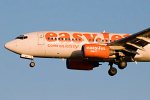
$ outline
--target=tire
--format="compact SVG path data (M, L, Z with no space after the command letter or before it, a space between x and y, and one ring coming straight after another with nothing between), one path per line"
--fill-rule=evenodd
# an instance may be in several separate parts
M32 61L30 64L30 67L34 67L35 65L34 61L33 63Z
M109 69L108 73L110 76L114 76L117 72L117 69L113 67Z
M120 69L122 69L126 68L127 64L127 62L120 62L118 65L119 70Z

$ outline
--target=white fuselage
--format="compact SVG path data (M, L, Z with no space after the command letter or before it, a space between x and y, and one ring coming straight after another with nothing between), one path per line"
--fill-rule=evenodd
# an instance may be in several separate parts
M95 44L108 45L106 44L122 38L123 38L130 35L128 34L122 34L108 33L104 33L86 32L79 32L61 31L54 31L52 32L48 31L45 31L41 32L34 32L25 34L23 35L28 37L24 39L16 39L5 44L5 47L10 50L21 55L29 55L35 57L40 57L59 58L77 58L81 59L82 57L81 49L84 44ZM150 54L149 49L150 51L150 45L148 45L144 47L144 51L140 50L136 51L140 54L135 56L134 60L139 61L150 61ZM110 56L110 58L114 58L114 56ZM103 59L102 61L104 61Z

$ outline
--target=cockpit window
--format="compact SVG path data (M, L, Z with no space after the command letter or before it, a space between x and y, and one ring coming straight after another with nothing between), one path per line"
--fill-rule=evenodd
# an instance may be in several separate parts
M27 39L29 37L22 35L21 35L16 38L17 39Z

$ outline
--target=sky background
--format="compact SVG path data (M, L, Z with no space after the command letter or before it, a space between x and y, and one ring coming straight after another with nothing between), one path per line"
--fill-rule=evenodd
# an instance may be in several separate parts
M20 58L20 56L5 49L4 46L5 43L14 39L18 36L25 33L37 31L73 31L96 32L103 32L104 29L106 32L115 33L127 33L132 34L140 31L149 27L150 27L150 0L93 0L0 0L0 57L0 100L111 100L150 100L150 63L147 62L135 64L136 63L128 63L128 67L123 70L120 70L115 66L118 70L118 74L111 78L108 74L108 70L109 68L108 63L102 63L103 65L98 68L96 68L92 71L80 71L68 70L66 67L66 62L60 59L44 58L35 58L36 67L32 68L29 67L30 60Z

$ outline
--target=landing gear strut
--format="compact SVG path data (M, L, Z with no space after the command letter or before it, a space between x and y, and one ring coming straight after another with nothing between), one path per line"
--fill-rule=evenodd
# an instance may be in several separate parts
M34 60L31 60L30 67L34 67L35 65Z
M109 68L108 73L110 76L114 76L117 72L117 69L111 66L114 64L111 62L108 64L110 65L110 70Z
M24 54L20 54L22 55L19 57L27 59L31 59L31 63L30 64L29 63L30 67L34 67L35 65L34 61L33 56Z

